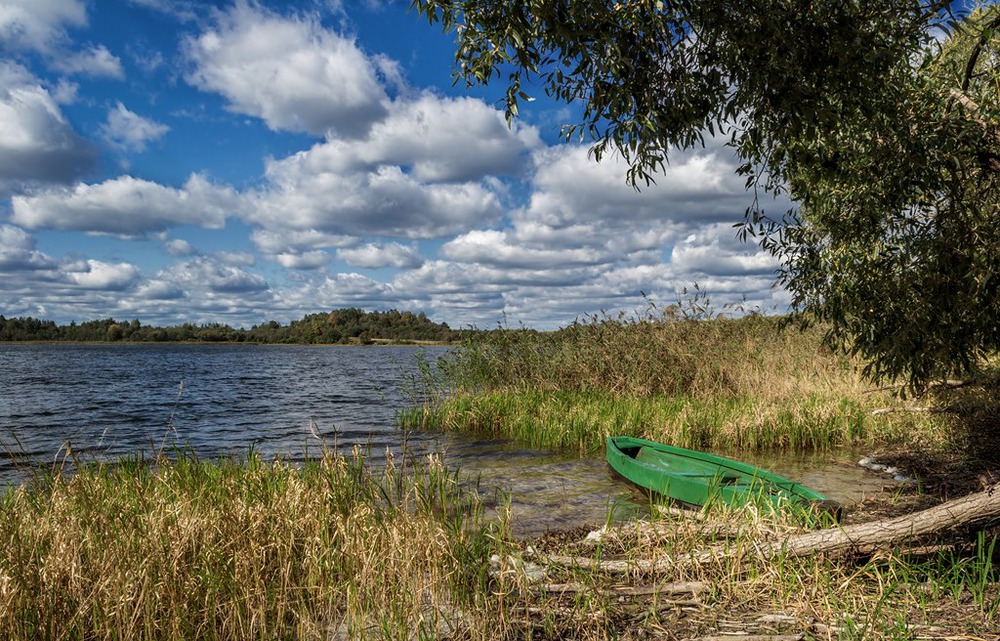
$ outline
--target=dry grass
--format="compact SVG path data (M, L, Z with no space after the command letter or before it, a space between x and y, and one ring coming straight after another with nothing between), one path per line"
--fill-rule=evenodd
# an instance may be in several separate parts
M699 512L671 511L649 521L627 522L583 536L546 538L494 561L495 578L508 599L503 609L523 616L521 627L539 638L620 638L715 639L734 634L813 639L893 639L996 638L983 632L999 629L1000 587L996 565L996 536L981 536L967 545L949 546L924 555L890 554L875 558L763 558L756 544L802 531L797 519L755 507L728 509L719 507ZM718 554L706 560L704 550L718 550ZM964 637L974 631L983 637Z
M410 638L432 636L468 603L485 565L485 530L477 526L474 505L463 511L454 476L444 471L436 461L403 471L392 464L376 469L363 458L327 455L301 469L257 458L207 463L185 455L174 461L159 461L155 469L143 462L129 461L115 467L86 467L72 477L49 477L7 493L0 504L0 639L245 639Z
M757 543L798 531L804 524L792 516L753 506L736 510L717 507L695 512L651 510L653 518L610 526L595 537L552 535L530 542L515 540L502 513L493 523L479 520L475 497L461 494L457 477L432 459L418 465L374 467L366 458L329 455L302 468L251 458L210 463L182 456L176 460L85 468L73 477L48 477L5 494L0 502L0 639L647 639L696 639L737 631L828 639L960 638L964 632L996 629L1000 597L996 564L996 538L987 535L922 556L894 554L877 558L762 558ZM701 553L707 549L722 550L707 560Z
M871 390L850 361L822 347L822 330L785 327L779 318L752 316L736 319L695 320L599 318L547 334L530 330L497 330L472 336L462 348L440 364L439 396L399 415L403 426L456 429L518 440L535 447L600 451L608 434L634 435L688 447L722 450L808 450L860 444L901 444L940 448L952 435L939 415L901 412L872 415L874 409L899 406L901 401L885 390Z
M501 329L472 335L447 368L452 384L467 390L507 388L574 391L600 391L623 397L676 396L709 398L758 396L773 402L832 393L856 396L867 388L853 370L852 362L821 347L822 329L786 327L781 317L749 316L736 319L676 320L669 318L596 318L553 332L539 332L528 329Z

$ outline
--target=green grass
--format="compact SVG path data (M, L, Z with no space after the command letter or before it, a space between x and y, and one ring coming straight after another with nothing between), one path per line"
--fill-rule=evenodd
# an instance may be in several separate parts
M720 450L813 450L849 445L895 444L944 447L952 436L946 422L936 415L899 412L872 415L873 409L896 408L902 403L887 390L873 390L862 380L852 362L823 348L821 329L802 330L784 326L781 319L753 316L737 319L694 320L598 318L554 332L502 329L473 336L459 349L438 363L436 380L425 367L424 397L431 400L399 413L400 425L409 428L450 429L515 439L530 446L599 452L609 434L629 434L682 446Z
M532 448L557 448L592 454L603 451L605 439L611 435L631 435L685 447L725 451L766 450L811 451L847 445L906 444L920 438L937 443L948 438L943 424L921 416L898 414L871 416L869 407L848 398L805 397L786 404L768 404L757 398L722 398L714 400L692 397L618 397L605 393L526 390L493 390L474 393L458 392L438 402L401 411L397 417L401 426L411 429L445 429L465 431L497 438L512 438Z

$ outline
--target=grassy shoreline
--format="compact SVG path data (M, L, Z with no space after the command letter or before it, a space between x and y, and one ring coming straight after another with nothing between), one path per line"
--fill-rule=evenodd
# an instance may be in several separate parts
M433 459L421 465L398 466L394 460L379 468L356 452L353 457L328 454L299 468L257 457L207 462L184 454L173 460L127 460L115 465L82 466L73 476L44 477L0 495L0 639L234 639L325 638L338 629L353 639L375 625L377 638L399 638L412 630L432 633L444 621L448 609L470 601L481 578L487 529L478 519L476 505L459 496L456 478Z
M41 479L0 496L0 637L7 639L570 639L695 639L736 631L814 639L991 638L963 636L996 628L1000 599L995 535L923 550L867 558L762 558L756 543L802 530L802 524L788 515L759 509L652 512L648 519L610 525L591 533L551 534L529 542L512 537L504 512L491 521L482 518L475 493L461 492L459 479L433 458L374 466L369 458L329 454L300 468L259 459L126 461L116 466L86 466L74 476ZM709 562L689 562L709 548L722 551ZM628 570L602 569L608 561L624 563Z
M982 631L1000 629L1000 553L997 530L926 542L919 548L845 557L763 558L758 543L802 530L794 516L750 506L741 510L661 511L651 506L648 519L606 525L593 533L563 532L520 541L511 531L509 510L486 519L474 487L435 458L372 460L356 450L352 457L329 452L298 467L258 456L205 462L189 455L78 466L73 476L46 475L0 494L0 638L26 639L568 639L716 638L735 632L803 639L842 639L989 638ZM956 448L962 438L948 419L937 414L871 411L903 407L888 392L868 390L849 362L820 348L817 333L787 332L772 319L750 318L738 321L686 322L604 321L544 334L523 330L483 333L435 365L425 361L416 389L427 401L399 416L403 428L456 429L515 439L531 446L594 453L608 433L628 433L712 450L819 450L851 444L887 444L929 453ZM899 513L938 498L914 488L878 497L873 514Z
M850 360L830 352L821 345L822 329L799 330L775 318L750 317L707 321L639 320L606 319L549 333L521 330L492 331L471 337L463 347L437 362L437 378L425 383L426 403L399 412L400 425L409 428L457 430L519 441L529 446L593 453L602 451L606 436L623 433L682 446L728 452L752 450L824 450L845 445L889 446L938 451L963 446L950 419L940 414L902 411L908 405L889 390L871 390Z
M952 438L945 422L936 417L902 413L870 414L876 407L844 397L805 397L786 404L766 404L755 398L726 398L713 401L687 397L619 397L593 392L548 392L533 390L494 390L475 393L457 392L430 405L405 409L397 415L401 426L408 429L446 429L479 434L489 438L512 439L531 448L567 450L592 455L602 453L607 436L630 435L690 448L732 453L743 451L820 451L849 446L947 448Z

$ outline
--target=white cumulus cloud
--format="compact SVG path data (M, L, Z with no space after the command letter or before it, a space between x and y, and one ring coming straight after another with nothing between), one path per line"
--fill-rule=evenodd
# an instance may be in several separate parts
M120 59L114 55L103 45L97 45L85 50L58 57L52 61L52 67L64 73L71 74L78 74L93 77L105 77L123 80L125 76Z
M245 216L248 221L267 229L289 228L301 231L315 230L327 234L355 236L385 236L403 238L437 237L496 220L501 216L502 209L495 193L480 183L422 183L396 166L382 166L369 172L342 173L323 164L326 159L304 152L284 160L270 163L267 169L268 187L250 196Z
M778 259L752 242L744 243L737 240L735 231L730 225L720 224L706 227L690 235L683 241L674 246L671 253L671 264L679 271L699 275L725 276L733 274L773 276L780 265Z
M157 279L172 284L177 288L189 292L193 291L213 294L232 294L262 292L269 288L267 281L262 277L237 266L229 265L213 258L199 256L178 263L158 274Z
M519 125L512 131L507 126L500 112L479 100L468 98L444 98L425 92L415 99L400 100L392 103L389 115L375 124L364 140L331 143L329 151L374 166L387 163L410 168L414 178L423 181L475 181L489 175L512 175L520 173L528 161L527 152L533 147L540 146L537 129Z
M8 273L29 270L51 269L56 265L49 257L36 250L35 240L26 231L14 226L0 224L0 272Z
M400 299L391 285L357 273L338 273L305 283L301 287L281 293L281 301L284 307L314 314L317 309L329 309L341 307L358 307L368 309L377 309L391 306Z
M30 196L14 196L12 222L28 228L48 228L127 236L140 236L152 231L161 231L176 225L189 224L210 228L222 228L227 216L239 207L239 197L232 188L215 185L202 176L196 174L191 176L180 190L129 176L125 176L92 185L82 183L70 188L55 189Z
M719 144L715 148L673 152L664 176L656 176L656 183L637 191L626 183L627 164L617 155L606 156L598 163L588 156L588 149L582 146L563 145L542 150L535 155L536 172L533 178L533 191L529 205L519 214L525 219L552 226L570 225L581 222L600 223L631 228L648 226L652 222L670 220L685 222L690 226L722 220L736 221L742 218L747 199L744 183L735 173L736 163L732 155Z
M359 247L347 248L337 250L337 258L355 267L374 269L389 267L401 269L413 269L421 266L424 260L420 255L416 247L402 245L398 243L369 243Z
M313 250L301 253L287 252L278 253L273 258L283 266L289 269L306 270L310 270L317 269L327 264L330 260L329 254L321 250Z
M477 100L444 98L425 93L416 99L393 102L388 117L373 124L366 136L356 139L329 139L299 153L267 162L264 186L249 197L245 220L279 235L282 230L313 231L317 233L361 237L429 238L462 232L497 221L502 213L496 176L520 173L528 160L530 150L539 146L537 131L527 126L510 131L496 110Z
M109 143L121 149L140 152L145 150L147 143L162 138L169 130L168 126L140 116L128 109L119 101L114 109L109 109L106 122L100 127L100 133Z
M187 81L201 90L219 93L227 99L230 110L262 118L271 129L325 135L334 131L340 135L359 135L385 114L386 96L371 61L353 40L326 29L311 17L287 17L275 15L256 5L241 2L219 15L216 27L184 41L184 52L192 68L187 75Z
M94 149L75 132L50 94L32 74L22 67L13 63L0 61L0 186L22 182L60 182L69 181L87 172L93 167L96 157Z
M194 254L197 252L194 248L188 241L181 239L171 239L164 242L164 246L168 254L172 256L189 256Z
M313 229L303 230L293 230L283 229L279 230L255 229L251 234L251 239L255 246L267 255L274 255L288 251L299 252L308 249L318 248L345 247L355 243L355 238L351 236L324 233Z
M139 269L130 263L119 263L113 264L90 259L78 264L66 266L66 276L70 281L83 288L102 290L122 290L135 283L139 276Z
M87 24L86 6L84 0L4 0L0 5L0 46L46 52L65 38L65 27L81 27Z
M609 259L601 253L590 248L550 248L543 245L530 246L516 242L506 232L491 230L476 230L458 237L445 244L441 250L442 257L465 263L475 263L497 267L514 267L532 269L544 268L557 269L586 265L597 265Z

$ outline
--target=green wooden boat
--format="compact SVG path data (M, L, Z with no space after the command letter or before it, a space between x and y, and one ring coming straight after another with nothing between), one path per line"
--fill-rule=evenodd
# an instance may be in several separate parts
M828 512L839 520L840 506L823 495L793 481L758 467L712 454L676 447L628 436L615 436L607 438L607 461L611 468L619 475L639 487L651 492L686 503L699 506L715 499L733 507L756 501L764 501L777 506L798 505L821 512Z

